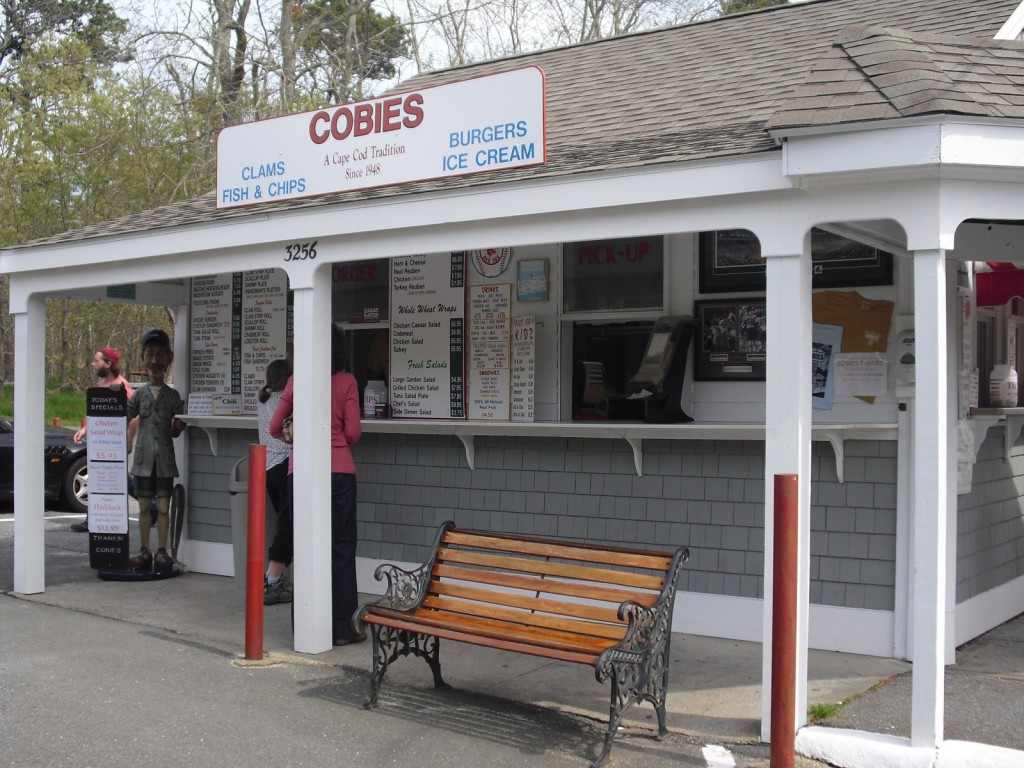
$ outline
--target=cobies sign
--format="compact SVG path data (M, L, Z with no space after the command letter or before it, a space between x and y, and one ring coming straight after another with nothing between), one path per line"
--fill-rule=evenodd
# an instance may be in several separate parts
M218 136L217 167L217 208L229 208L480 172L542 164L546 162L545 97L543 71L530 67L373 100L227 127Z

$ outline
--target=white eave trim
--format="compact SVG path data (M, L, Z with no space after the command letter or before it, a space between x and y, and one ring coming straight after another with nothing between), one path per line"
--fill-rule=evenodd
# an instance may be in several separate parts
M1016 40L1024 27L1024 2L1021 2L1007 21L994 37L998 40Z
M1007 172L1024 172L1024 120L992 120L954 116L942 116L938 118L879 122L814 129L800 129L786 132L784 148L784 174L796 180L839 174L883 174L897 170L904 178L908 174L952 176L954 168L961 168L969 177L977 177L979 170L990 169L994 177Z
M612 209L664 205L707 198L738 197L791 190L792 185L782 172L782 152L768 153L601 171L498 184L466 187L451 190L266 212L249 217L229 216L156 229L135 231L0 251L0 274L39 273L55 270L94 270L101 266L197 254L222 253L227 256L273 244L328 237L366 238L437 227L493 227L496 223L534 217L573 217L604 217ZM180 269L168 264L148 277L177 277ZM209 272L221 266L211 263Z

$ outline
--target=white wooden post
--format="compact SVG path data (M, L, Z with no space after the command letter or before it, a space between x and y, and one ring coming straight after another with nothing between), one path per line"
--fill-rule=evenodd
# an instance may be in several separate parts
M812 381L811 362L812 314L811 303L810 232L805 236L803 254L767 256L767 319L764 601L761 739L770 742L771 726L772 615L774 511L774 475L780 473L793 473L799 476L798 587L797 647L791 650L796 656L795 724L798 728L806 722L807 628L809 606L810 516L811 391Z
M294 525L294 649L304 653L319 653L332 649L331 605L330 421L331 297L329 268L314 272L312 288L295 288L294 293L294 417L295 424L293 517Z
M946 271L944 250L935 249L914 251L914 292L916 359L916 385L914 455L912 563L913 594L912 613L912 642L913 654L911 742L914 747L935 748L943 739L944 667L948 489L947 476L947 419Z
M14 461L14 591L26 594L41 593L45 588L45 519L44 482L45 361L45 301L40 295L33 295L26 300L26 311L15 313L15 384L14 418L15 430Z

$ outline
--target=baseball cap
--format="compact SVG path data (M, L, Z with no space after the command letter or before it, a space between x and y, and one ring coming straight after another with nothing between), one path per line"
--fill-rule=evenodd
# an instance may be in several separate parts
M120 361L120 356L118 350L112 347L105 347L100 350L100 354L112 365L118 365Z
M144 350L147 345L152 343L157 344L167 349L170 349L170 342L168 334L164 330L157 328L152 328L143 335L141 342L141 346Z

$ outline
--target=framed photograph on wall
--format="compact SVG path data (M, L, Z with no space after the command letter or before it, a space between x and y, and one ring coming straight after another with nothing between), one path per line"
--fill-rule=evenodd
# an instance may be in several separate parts
M743 291L762 291L766 290L765 263L761 256L760 243L754 234L746 230L720 230L700 233L699 254L699 288L702 293L717 293ZM812 228L812 284L814 288L833 288L862 286L891 285L893 281L893 258L892 254L818 228Z
M766 347L766 307L764 298L737 298L739 299L696 301L694 313L700 327L696 336L694 378L700 381L765 381Z

